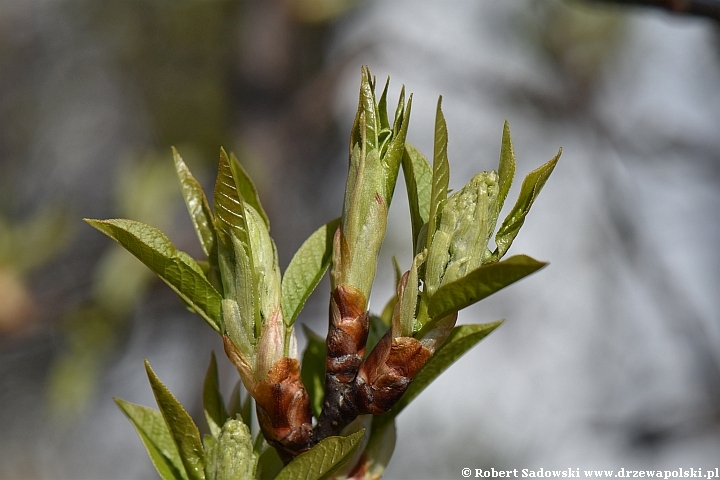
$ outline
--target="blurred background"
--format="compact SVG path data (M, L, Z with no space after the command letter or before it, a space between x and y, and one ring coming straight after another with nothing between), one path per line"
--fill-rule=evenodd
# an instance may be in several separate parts
M154 407L141 359L145 358L196 419L201 417L201 385L212 348L219 354L222 390L229 395L238 377L222 354L221 340L138 261L82 222L80 218L134 218L163 229L179 249L201 256L172 168L170 145L175 145L207 189L212 187L220 145L236 153L259 187L284 268L302 241L321 224L340 214L347 163L347 143L356 107L361 65L369 65L381 84L390 74L392 99L403 84L414 94L409 139L430 156L436 99L441 93L450 136L451 188L459 188L477 171L497 168L503 120L510 120L518 163L517 194L521 177L563 148L562 158L511 250L551 262L550 267L460 314L461 324L507 319L506 323L445 373L398 418L399 440L385 478L460 478L461 468L674 469L720 466L720 42L718 23L704 15L673 14L660 9L576 0L480 2L333 0L125 0L113 3L84 0L0 0L0 479L124 479L157 478L135 430L111 400L113 396ZM409 218L403 184L399 181L371 306L378 312L391 293L393 254L405 269L410 265ZM319 333L326 332L328 284L323 283L299 319Z

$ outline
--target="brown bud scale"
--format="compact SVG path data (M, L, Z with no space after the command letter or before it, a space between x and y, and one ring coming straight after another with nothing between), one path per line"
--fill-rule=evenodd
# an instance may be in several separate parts
M297 455L309 449L312 444L312 415L309 397L300 377L300 364L298 360L289 358L282 358L275 363L265 378L256 385L253 397L256 399L258 419L266 440L275 447L282 458L286 463Z
M363 293L350 285L341 284L337 286L331 294L330 307L330 319L326 347L326 358L325 400L315 433L316 442L330 435L336 435L357 416L357 409L352 398L353 384L363 360L369 327L369 318L366 309L366 299Z
M355 397L360 414L373 414L378 415L386 412L397 402L407 389L415 375L431 356L431 352L416 339L409 337L400 337L391 340L391 332L387 332L360 368L356 381L357 388Z

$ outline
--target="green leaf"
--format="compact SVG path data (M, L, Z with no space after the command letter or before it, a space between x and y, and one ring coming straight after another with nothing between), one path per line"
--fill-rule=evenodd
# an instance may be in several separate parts
M240 163L232 151L229 157L229 165L232 172L236 188L240 194L239 196L248 204L252 206L259 214L263 220L268 230L270 229L269 219L261 204L257 189L252 180Z
M441 108L442 96L440 96L437 104L434 147L432 182L428 223L426 246L429 252L434 233L437 229L436 223L440 205L447 198L447 194L449 182L449 165L447 151L447 145L448 139L446 122Z
M237 414L239 414L242 407L240 392L241 381L239 379L235 385L230 395L228 402L227 408L226 410L230 418L235 418Z
M520 193L516 203L506 218L496 234L495 239L497 248L493 255L495 259L500 259L508 250L523 224L526 216L535 200L555 167L563 149L560 149L557 155L547 163L541 166L527 175L522 184Z
M382 158L382 163L385 170L385 180L384 195L388 206L390 205L396 184L399 171L405 151L406 140L412 103L412 95L409 96L407 104L403 110L404 92L403 88L396 114L396 130Z
M341 219L337 218L327 223L314 232L301 246L291 260L282 278L282 308L285 322L288 326L293 324L308 298L317 286L328 268L332 257L333 238Z
M320 416L324 395L325 369L326 345L324 339L315 333L305 325L302 326L307 339L307 345L303 355L301 366L301 378L309 395L311 407L316 418Z
M378 112L380 128L384 130L391 130L391 126L389 122L387 111L387 96L389 87L390 77L387 77L385 85L379 101L377 110Z
M244 204L245 200L238 190L230 161L224 149L221 149L217 176L214 193L214 204L216 228L223 243L228 249L232 249L231 230L247 250L247 256L251 257L249 250L250 246L248 235L248 229L246 221Z
M346 437L329 437L321 441L310 450L299 455L294 459L281 471L275 480L324 480L329 478L348 461L353 457L362 440L365 431L364 429Z
M242 381L238 380L231 394L227 411L229 418L236 418L239 414L244 423L250 427L251 425L252 398L246 391L244 395L244 402L241 398Z
M431 320L439 319L458 311L481 300L547 265L547 263L537 261L526 255L517 255L500 262L483 265L464 276L440 287L430 299L428 306L428 313ZM428 328L431 322L428 322L423 329Z
M158 378L150 366L149 362L145 360L146 369L156 401L176 446L183 464L190 480L205 480L204 470L205 460L200 434L197 427L190 416L165 385Z
M443 372L469 350L503 323L503 320L485 324L469 324L455 327L445 341L418 372L406 392L390 411L376 418L378 425L382 425L392 420L433 381Z
M118 398L113 399L129 419L135 428L147 451L153 464L163 480L187 480L186 472L171 435L161 413L154 409L134 404Z
M84 219L86 222L116 241L146 265L171 287L185 303L189 305L217 332L221 331L222 320L221 307L222 297L204 275L200 266L185 252L178 251L161 231L143 223L125 219L99 220Z
M408 142L406 142L402 163L403 172L405 180L410 209L412 229L413 249L417 244L418 236L423 225L428 222L430 211L431 197L433 181L433 171L428 162L421 152Z
M360 107L364 115L365 123L365 136L367 144L367 150L378 149L379 147L378 135L379 131L379 121L376 106L373 80L368 67L363 68L360 93Z
M228 417L228 415L219 388L219 383L216 357L212 351L210 364L208 368L204 383L203 392L203 400L205 416L211 433L214 437L218 437Z
M175 167L179 180L182 192L186 205L206 258L213 264L217 264L217 241L214 220L207 198L200 184L191 173L181 157L177 150L173 147L172 149Z
M500 189L499 190L497 204L497 213L501 210L507 197L509 191L514 178L516 163L510 132L508 121L506 119L503 129L500 157L498 173Z
M274 480L280 472L284 466L284 465L275 448L269 446L264 449L260 455L257 467L256 480Z

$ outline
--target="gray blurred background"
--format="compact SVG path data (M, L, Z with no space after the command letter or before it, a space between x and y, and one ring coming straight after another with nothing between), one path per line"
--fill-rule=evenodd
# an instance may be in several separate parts
M435 104L441 93L448 125L452 188L459 188L476 172L497 167L503 120L510 120L518 163L517 193L521 177L563 148L562 158L511 250L551 262L549 267L459 315L461 324L507 319L506 323L445 373L398 418L399 440L385 478L458 479L462 468L672 469L720 467L720 33L714 20L656 9L580 1L514 1L170 0L0 0L0 479L124 479L157 478L133 427L111 401L113 396L149 406L155 405L142 365L143 357L196 418L201 418L200 388L212 348L220 355L222 389L228 395L238 378L224 357L218 337L135 259L79 219L125 217L144 221L165 230L178 248L201 256L172 171L170 145L175 145L207 188L211 188L220 145L234 151L258 184L284 268L295 250L316 227L340 213L347 162L347 141L356 105L361 65L369 65L381 84L389 74L393 99L403 84L414 94L409 138L430 156ZM409 219L403 185L399 181L371 306L379 311L392 291L391 255L410 266ZM299 319L321 333L326 331L328 284L322 284Z

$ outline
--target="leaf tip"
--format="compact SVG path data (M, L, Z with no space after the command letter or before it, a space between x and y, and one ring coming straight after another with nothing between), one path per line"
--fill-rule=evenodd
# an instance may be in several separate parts
M156 377L156 376L148 360L149 359L144 359L144 365L147 373L149 377Z

